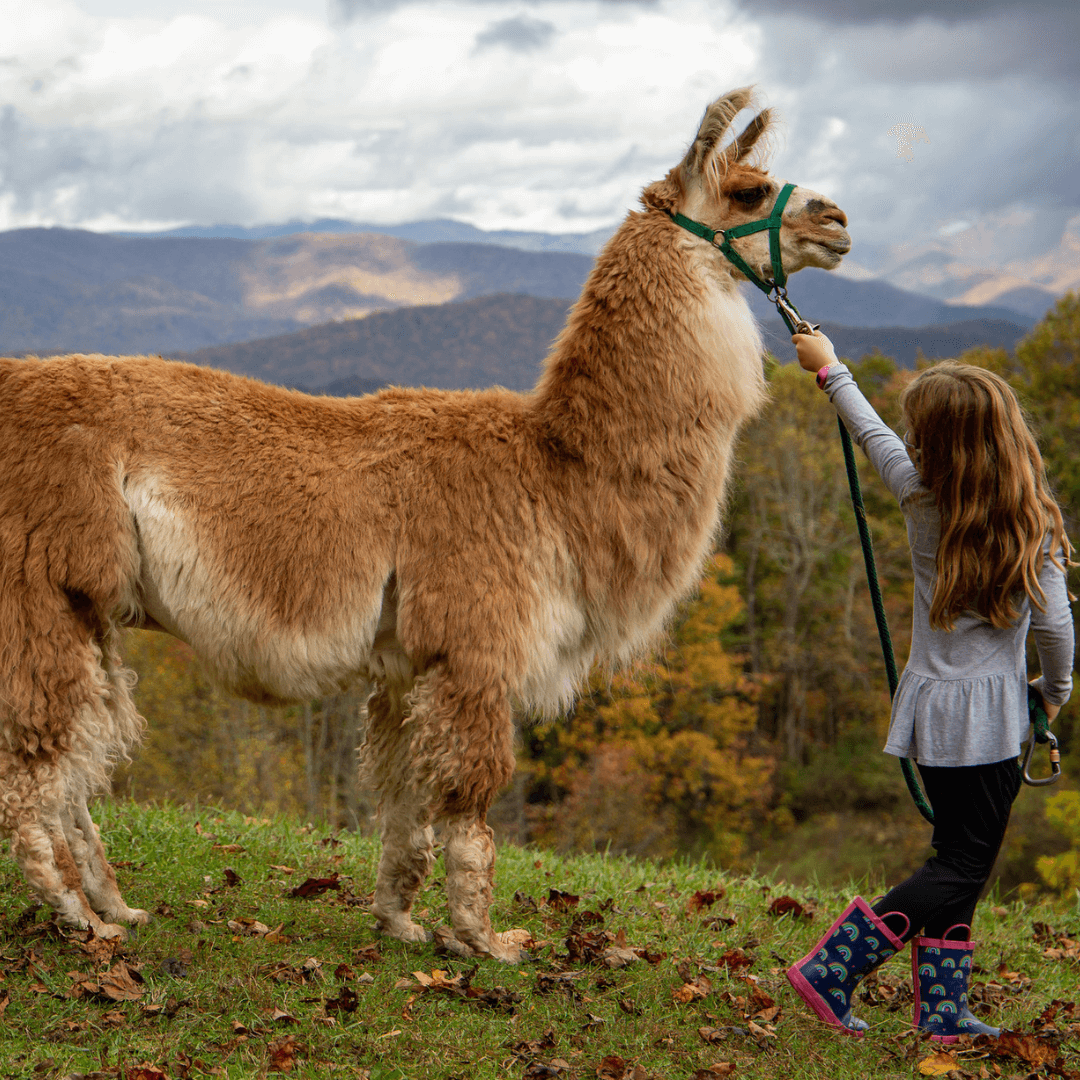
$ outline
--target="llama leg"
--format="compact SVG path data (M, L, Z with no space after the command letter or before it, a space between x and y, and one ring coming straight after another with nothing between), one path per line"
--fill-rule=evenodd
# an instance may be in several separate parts
M80 872L82 889L94 911L110 923L147 924L151 917L148 911L140 909L132 909L124 901L120 893L114 872L108 861L99 831L92 819L84 798L69 801L63 816L63 825L68 844Z
M446 825L444 855L447 877L447 895L454 935L458 942L468 948L459 951L467 955L485 955L516 964L521 958L521 931L511 931L501 934L495 932L489 919L494 889L495 848L492 830L482 819L466 816L452 818Z
M83 890L80 869L68 844L63 823L63 797L56 789L63 786L54 776L50 782L42 782L39 771L26 771L14 777L6 771L4 826L11 837L11 852L29 884L41 899L55 909L59 924L83 929L89 927L101 938L123 937L126 933L123 927L103 921L91 907Z
M400 688L380 686L368 701L365 741L361 751L362 775L368 786L379 795L376 815L380 825L382 845L372 909L382 931L400 940L418 942L430 940L431 935L412 920L411 913L414 901L433 864L433 834L427 800L412 783L413 777L409 747L412 731L404 722L405 708Z
M91 651L99 666L98 679L104 678L108 691L100 696L96 710L95 738L80 738L74 745L81 753L84 771L92 783L99 788L105 787L115 759L128 759L129 752L140 736L144 722L137 712L131 693L135 680L134 674L124 666L119 653L117 635L111 628L91 643ZM143 925L150 921L150 915L146 910L129 908L120 894L114 871L109 864L99 831L89 813L85 792L69 795L63 819L63 823L69 846L79 868L83 890L94 910L108 922Z
M407 797L382 801L379 812L381 828L382 852L378 868L376 886L371 909L377 920L379 929L390 936L408 942L423 942L431 940L432 935L412 920L411 914L414 901L434 862L433 833L425 807L417 805Z
M501 936L492 929L489 912L493 897L495 854L493 835L484 818L498 790L508 782L514 770L513 729L509 703L504 692L491 688L465 689L441 666L417 682L409 726L415 728L412 744L415 766L434 794L434 809L439 819L445 822L444 855L447 877L447 897L455 941L463 955L488 955L511 963L520 960L520 930Z

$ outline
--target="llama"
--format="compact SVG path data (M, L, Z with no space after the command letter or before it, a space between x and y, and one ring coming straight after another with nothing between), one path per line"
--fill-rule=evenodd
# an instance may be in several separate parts
M724 139L752 92L744 87L710 104L685 159L651 186L601 253L532 393L390 389L352 400L316 397L161 358L88 356L0 361L0 724L0 826L28 883L65 924L114 938L149 915L124 903L87 805L142 731L118 645L125 625L163 630L189 643L220 685L259 703L297 702L370 681L362 774L377 796L382 848L371 910L382 932L407 942L431 939L412 918L412 904L433 863L433 825L442 829L453 951L517 961L520 935L494 932L490 920L496 854L486 810L514 770L512 710L551 715L565 709L593 664L620 665L640 656L694 585L714 540L737 431L763 404L762 343L732 267L715 247L672 221L673 211L722 229L766 215L782 185L748 157L772 122L765 109L733 140ZM796 188L785 209L780 236L785 268L836 267L850 247L844 212L816 192ZM760 232L739 242L745 260L768 268L768 237Z

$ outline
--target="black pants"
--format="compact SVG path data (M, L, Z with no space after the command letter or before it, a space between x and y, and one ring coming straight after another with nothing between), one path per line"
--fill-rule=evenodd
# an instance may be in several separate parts
M1006 830L1011 809L1022 782L1017 757L990 764L957 768L919 766L922 783L935 816L932 843L936 853L923 866L872 906L880 917L897 910L910 918L910 926L903 936L905 941L922 931L925 937L941 938L948 929L958 923L970 925L979 896L989 878ZM899 920L888 921L894 931Z

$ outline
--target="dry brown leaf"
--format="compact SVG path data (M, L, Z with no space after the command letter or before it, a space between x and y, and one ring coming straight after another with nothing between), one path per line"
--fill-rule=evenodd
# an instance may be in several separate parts
M168 1075L156 1067L144 1064L137 1066L129 1066L125 1068L124 1073L126 1080L169 1080Z
M301 1050L294 1035L288 1035L272 1041L268 1046L269 1058L269 1071L288 1073L292 1071L296 1063L296 1059Z
M144 979L135 969L131 968L123 961L119 961L104 974L97 976L101 994L111 1000L117 1001L136 1000L141 997L144 991Z
M684 1004L703 998L712 991L711 981L704 975L700 975L696 978L685 982L673 992L673 997L676 1002Z
M287 895L296 898L312 898L330 890L339 890L341 886L339 874L335 873L327 878L308 878L300 885L290 890Z
M624 1058L617 1055L609 1055L604 1058L596 1070L596 1076L601 1080L624 1080L627 1070L627 1064Z
M769 914L778 917L790 915L793 919L797 918L812 919L813 915L811 911L792 897L786 895L774 899L767 910Z
M716 967L727 967L729 972L751 966L753 959L742 948L736 948L723 953L716 961Z
M697 890L690 898L688 902L688 914L694 915L725 897L726 893L722 887L717 886L714 890Z
M580 897L573 894L552 888L549 892L547 899L547 904L553 911L565 911L577 906L580 901Z

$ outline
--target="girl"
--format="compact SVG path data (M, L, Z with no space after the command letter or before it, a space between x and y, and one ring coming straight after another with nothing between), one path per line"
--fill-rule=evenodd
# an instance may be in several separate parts
M920 372L899 398L907 431L902 441L878 417L823 334L792 336L802 368L813 371L849 431L899 502L906 522L915 582L911 651L894 699L886 752L916 760L934 816L933 858L872 906L857 896L809 955L788 969L789 982L823 1021L858 1036L869 1026L851 1014L852 994L861 980L911 938L916 1025L942 1042L955 1042L961 1034L1000 1033L972 1016L966 1004L972 954L970 926L979 895L991 873L1021 781L1018 757L1028 718L1025 639L1031 626L1043 674L1034 682L1052 722L1072 689L1073 631L1065 575L1071 552L1060 510L1049 492L1041 457L1013 391L1002 379L984 369L948 360Z

